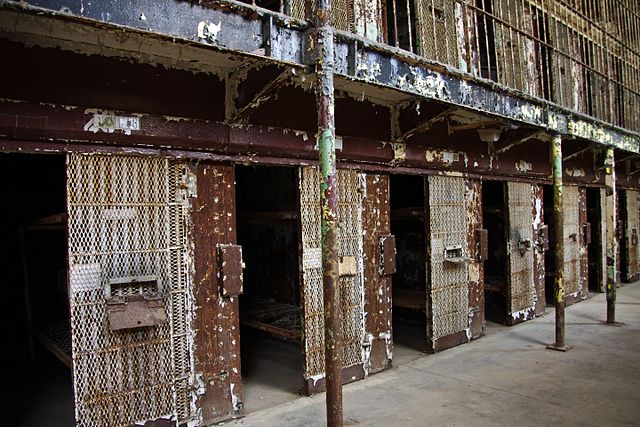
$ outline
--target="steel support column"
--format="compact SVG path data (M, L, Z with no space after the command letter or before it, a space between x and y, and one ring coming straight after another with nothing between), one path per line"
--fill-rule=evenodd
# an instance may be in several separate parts
M606 258L607 278L606 289L607 311L607 324L615 324L616 278L616 272L618 243L616 236L616 231L617 223L616 219L617 213L617 194L615 172L614 148L608 148L606 152L605 165L605 181L606 189L605 204L606 242Z
M563 200L563 177L561 137L559 134L554 134L551 141L551 155L553 182L553 213L555 245L554 249L555 261L555 280L554 285L555 307L555 343L549 346L547 346L551 349L564 351L568 349L565 344L565 301L564 278L564 230L563 223L564 219Z
M339 297L338 242L337 199L337 179L335 149L334 88L333 76L334 72L334 48L333 31L331 27L331 15L330 0L316 0L314 18L316 30L316 94L318 121L318 131L317 136L321 170L322 256L324 311L327 426L342 426L343 419L342 402L342 348L341 309Z

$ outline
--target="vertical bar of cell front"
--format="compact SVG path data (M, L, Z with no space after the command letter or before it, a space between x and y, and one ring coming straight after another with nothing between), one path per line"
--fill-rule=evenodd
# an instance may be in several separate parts
M561 143L563 138L558 134L552 135L551 150L552 167L553 179L553 201L555 249L555 280L554 284L555 306L555 348L562 350L565 346L565 301L564 278L564 231L563 222L564 218L563 205L562 152Z
M330 0L316 0L316 7L314 19L316 30L316 91L319 157L321 169L321 204L322 256L325 346L325 371L327 422L328 427L342 426L342 386L341 373L342 369L341 350L341 308L339 299L337 198L337 179L335 149L334 89L333 75L334 49L333 33L330 20Z
M616 279L617 249L616 229L617 223L616 218L617 204L617 193L615 173L615 165L614 152L613 148L608 148L606 152L605 163L605 188L606 194L605 198L606 206L605 218L606 224L606 261L607 277L606 290L607 312L607 324L615 324Z

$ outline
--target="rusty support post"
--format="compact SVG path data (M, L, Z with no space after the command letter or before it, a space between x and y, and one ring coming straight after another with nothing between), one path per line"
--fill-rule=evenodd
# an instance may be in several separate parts
M317 136L321 170L321 212L323 285L324 311L326 394L327 424L329 427L342 426L343 421L342 398L342 353L341 306L339 300L339 281L338 264L337 179L335 149L334 88L333 76L334 48L333 31L331 25L331 15L330 0L316 0L314 19L316 30L316 70L316 96L318 120L318 131Z
M606 192L605 201L606 241L606 259L607 277L606 290L607 312L607 324L616 324L615 317L616 285L616 276L617 254L618 244L616 236L617 191L616 186L615 169L614 148L607 148L604 165L605 169L605 190Z
M555 307L555 343L547 347L556 350L565 351L568 349L565 343L565 302L564 279L564 231L563 222L564 218L563 203L563 177L561 137L559 134L553 134L551 144L551 155L553 182L553 213L555 245L554 251L555 259L555 280L554 285Z

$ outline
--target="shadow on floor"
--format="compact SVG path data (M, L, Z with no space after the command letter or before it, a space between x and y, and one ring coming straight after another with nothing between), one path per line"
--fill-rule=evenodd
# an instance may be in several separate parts
M27 427L43 426L54 427L71 426L75 424L74 417L74 403L71 373L69 369L48 353L43 351L36 354L36 360L32 362L26 357L18 359L3 360L2 364L7 368L1 384L0 391L5 398L8 420L4 425Z
M244 395L244 407L246 413L254 412L290 401L297 398L302 385L302 352L300 344L270 337L250 330L243 330L241 335L242 363L242 375Z

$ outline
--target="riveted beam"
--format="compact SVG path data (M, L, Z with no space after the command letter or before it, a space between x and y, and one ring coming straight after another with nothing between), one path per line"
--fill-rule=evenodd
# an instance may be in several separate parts
M67 2L63 0L34 0L18 2L0 0L0 12L14 11L13 16L0 19L0 27L7 35L29 30L29 42L51 38L51 46L57 46L59 41L74 38L81 43L68 43L68 47L75 49L92 44L101 48L92 50L101 54L102 38L117 29L119 35L134 33L142 37L154 39L173 46L188 45L228 55L227 59L256 58L297 67L305 67L311 63L307 23L288 16L234 0L212 0L196 3L173 0L141 0L125 7L117 2ZM578 137L626 151L640 153L640 135L532 97L484 79L472 78L459 70L434 63L410 53L345 32L335 31L337 36L334 48L335 74L346 79L460 107L502 119L522 123L566 135ZM139 48L129 50L132 58L141 59ZM121 44L110 47L112 52L128 49ZM57 25L64 25L65 31L55 31ZM48 25L37 25L46 21Z

